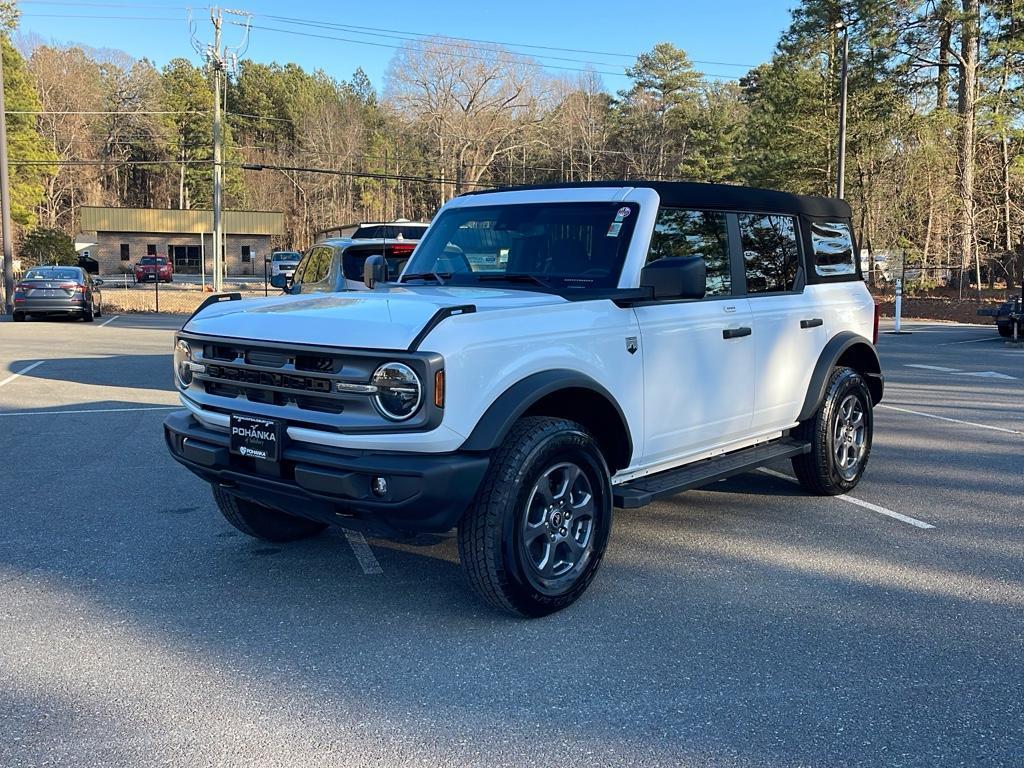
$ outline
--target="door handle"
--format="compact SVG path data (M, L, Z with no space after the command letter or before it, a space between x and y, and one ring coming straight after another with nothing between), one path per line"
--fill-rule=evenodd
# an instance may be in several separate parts
M722 333L724 339L738 338L751 335L753 330L749 327L740 327L738 328L734 328L724 329Z
M804 319L800 320L800 325L801 329L807 329L812 328L819 327L823 325L823 318L812 318L810 319Z

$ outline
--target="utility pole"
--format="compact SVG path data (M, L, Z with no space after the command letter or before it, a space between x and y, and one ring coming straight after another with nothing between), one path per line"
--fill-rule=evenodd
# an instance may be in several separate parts
M8 166L8 152L6 130L6 117L4 97L4 85L2 55L0 55L0 226L2 230L3 278L3 309L6 314L13 314L13 295L14 291L12 238L10 208L10 188Z
M214 84L213 145L213 237L214 259L213 291L219 294L223 289L223 267L224 245L221 215L222 199L222 176L221 97L221 79L225 66L221 48L221 31L223 19L221 8L211 8L211 19L214 29L213 55L209 57L213 70Z
M844 198L845 188L846 137L847 119L848 66L849 46L849 30L846 22L841 21L834 24L834 29L843 33L843 45L841 65L840 88L840 107L839 124L836 195L840 199Z
M238 57L244 54L248 44L252 16L246 11L210 7L210 17L214 30L214 42L204 47L196 40L193 27L193 48L205 58L213 74L214 84L213 139L213 225L212 229L213 263L212 291L218 293L223 290L225 244L222 215L223 170L222 111L222 80L229 68L237 72ZM228 22L244 28L244 34L240 44L232 48L222 46L221 36L225 13L243 18L243 22ZM226 92L226 81L223 88Z

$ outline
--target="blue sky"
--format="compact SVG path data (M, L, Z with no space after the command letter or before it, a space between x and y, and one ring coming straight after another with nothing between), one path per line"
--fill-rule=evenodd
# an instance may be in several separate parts
M555 72L572 73L552 67L585 68L588 62L600 72L619 73L632 62L626 57L649 49L658 42L668 41L684 49L702 72L735 77L769 58L781 31L788 25L791 0L654 0L632 3L621 0L509 0L499 3L468 0L391 0L387 2L299 0L285 4L277 0L231 0L229 7L242 8L256 15L247 57L261 62L295 62L307 69L321 68L338 79L348 79L356 67L363 67L378 90L382 88L387 64L401 40L386 36L395 31L434 34L592 51L583 54L561 50L521 49L539 56L581 60L540 59ZM147 57L160 66L178 55L198 60L190 44L185 3L172 0L81 0L65 3L48 0L20 0L21 32L59 43L79 43L98 48L118 48L136 57ZM206 6L194 9L200 39L213 39ZM626 83L621 74L601 74L607 89L616 90ZM323 28L322 23L370 27L361 31ZM241 30L227 24L224 40L235 42ZM311 22L306 24L285 21L271 16ZM343 40L315 38L308 34L347 39ZM268 28L304 33L289 34Z

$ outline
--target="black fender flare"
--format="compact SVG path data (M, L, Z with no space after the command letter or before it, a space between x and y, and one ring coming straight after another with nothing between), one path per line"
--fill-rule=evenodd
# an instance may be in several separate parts
M859 371L866 380L874 405L881 401L884 389L884 380L878 355L874 345L866 338L851 331L842 331L828 341L820 355L813 371L803 405L797 420L801 422L810 418L818 409L824 397L827 384L833 368L842 361Z
M489 406L461 448L467 451L489 451L499 446L518 419L532 406L546 396L564 389L587 389L602 397L615 409L627 442L627 457L632 456L633 446L628 422L616 399L599 383L581 372L565 369L554 369L529 375L508 388Z

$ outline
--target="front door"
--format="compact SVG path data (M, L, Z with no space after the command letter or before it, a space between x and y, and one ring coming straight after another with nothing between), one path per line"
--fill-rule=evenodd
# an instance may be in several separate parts
M643 463L649 465L665 464L738 440L749 434L754 394L755 349L751 331L751 312L748 299L733 294L737 268L731 259L730 232L726 215L722 212L661 208L647 263L663 258L702 255L707 268L707 294L703 300L654 302L635 308L640 327L645 381L645 439Z

